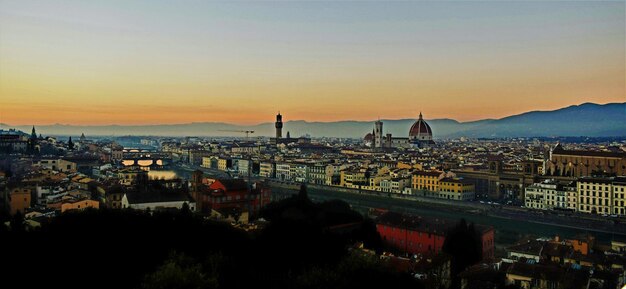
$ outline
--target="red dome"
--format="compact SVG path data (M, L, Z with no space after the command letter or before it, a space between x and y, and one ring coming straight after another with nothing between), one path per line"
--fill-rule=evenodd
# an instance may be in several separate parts
M419 118L411 127L409 133L409 137L415 137L427 135L428 136L432 136L432 131L429 125L423 120L421 112Z
M366 141L372 141L374 138L373 134L369 133L364 137L365 142Z

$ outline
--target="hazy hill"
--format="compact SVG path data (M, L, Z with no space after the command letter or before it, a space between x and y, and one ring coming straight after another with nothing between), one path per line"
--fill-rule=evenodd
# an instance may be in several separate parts
M464 136L473 137L553 136L626 136L626 103L616 103L600 105L591 103L587 103L550 111L534 111L494 120L489 119L469 122L460 122L450 119L437 119L427 120L433 130L435 138L456 137ZM95 135L112 135L116 136L127 135L184 136L243 136L243 133L223 131L224 130L255 130L255 136L274 136L274 126L272 121L251 126L245 126L213 122L183 124L130 126L124 125L88 126L64 125L60 124L41 126L37 126L37 132L46 135L79 135L84 132L86 136ZM314 137L326 136L331 137L362 137L373 129L373 121L308 122L301 120L295 120L284 123L283 136L289 131L293 137L309 134ZM383 120L385 132L391 133L395 136L406 136L415 119ZM16 126L21 130L29 132L32 126ZM0 128L9 128L7 124L0 124Z

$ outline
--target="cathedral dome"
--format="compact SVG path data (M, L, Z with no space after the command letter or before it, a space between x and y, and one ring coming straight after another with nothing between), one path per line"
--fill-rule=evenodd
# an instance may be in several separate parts
M409 138L413 140L415 139L420 140L432 140L432 131L429 125L423 120L422 115L420 112L419 118L411 127L409 131Z

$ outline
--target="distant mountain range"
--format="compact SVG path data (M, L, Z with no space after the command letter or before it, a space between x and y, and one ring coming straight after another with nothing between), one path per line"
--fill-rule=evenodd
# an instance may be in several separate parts
M498 119L490 119L468 122L460 122L450 119L439 119L425 120L430 124L435 138L470 137L539 137L562 136L626 136L626 103L597 104L585 103L551 111L533 111ZM37 132L46 135L98 135L120 136L125 135L156 136L243 136L243 133L229 132L223 130L255 130L254 136L274 136L274 126L272 122L249 126L212 122L160 125L122 125L84 126L56 124L52 125L36 126ZM313 137L362 137L373 129L373 121L308 122L301 120L284 122L283 137L289 130L292 137L308 134ZM384 131L399 137L406 136L415 119L384 120ZM29 132L32 126L10 126L6 124L0 124L0 129L15 128Z

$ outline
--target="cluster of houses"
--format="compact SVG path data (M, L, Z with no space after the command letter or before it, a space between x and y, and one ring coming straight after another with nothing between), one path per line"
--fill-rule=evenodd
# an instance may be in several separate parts
M621 288L626 282L626 259L624 255L626 244L622 241L614 240L606 244L598 242L592 236L581 236L574 238L561 238L557 236L553 238L526 239L506 249L506 257L482 262L471 267L460 274L462 281L462 288L501 288L505 286L513 286L517 288L573 288L577 289L602 288Z

